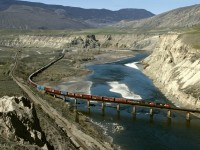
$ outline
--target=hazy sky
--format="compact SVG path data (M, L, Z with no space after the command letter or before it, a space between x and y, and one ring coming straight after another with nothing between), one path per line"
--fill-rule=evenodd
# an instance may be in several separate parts
M152 13L157 14L171 10L176 8L193 5L196 4L200 4L200 0L22 0L25 1L40 2L48 4L55 4L67 6L71 6L85 8L96 8L100 9L103 8L113 10L118 10L124 8L138 8L145 9L152 12Z

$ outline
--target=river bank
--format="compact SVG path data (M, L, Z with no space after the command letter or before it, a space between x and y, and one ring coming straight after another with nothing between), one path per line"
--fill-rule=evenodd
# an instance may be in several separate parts
M137 52L129 50L124 50L117 52L119 51L117 51L110 50L105 53L98 55L96 55L94 60L81 64L80 68L75 68L77 73L79 69L81 73L81 75L69 76L68 77L64 76L59 82L55 81L48 80L40 81L44 79L44 75L40 75L39 79L41 76L42 78L39 82L43 85L52 87L53 88L65 91L81 93L90 94L91 90L92 82L88 81L86 81L86 77L90 74L92 74L92 72L88 71L86 68L88 65L109 63L117 61L128 58L133 57ZM72 112L72 115L74 115L78 121L76 126L80 126L78 128L84 131L85 135L83 136L83 132L80 138L88 144L91 145L97 145L97 148L100 147L108 149L119 149L119 146L113 144L112 141L113 141L111 137L110 137L106 134L105 133L104 129L84 115L80 112ZM73 134L79 136L80 136L80 131L77 130L77 127L73 127ZM101 141L104 145L103 147L99 144L94 142L93 138L97 138L97 141ZM56 68L61 67L59 66L64 64L62 62L57 64L56 63ZM53 75L53 65L50 71ZM87 137L87 140L86 140L82 137ZM70 109L70 104L68 106ZM55 76L52 80L54 80Z
M154 124L150 119L150 123L148 123L148 111L144 110L137 110L138 114L137 115L137 121L134 121L134 123L126 117L130 116L130 110L125 107L120 112L120 116L123 115L120 120L116 115L116 108L107 107L106 117L102 117L99 113L98 107L92 108L92 113L88 115L88 111L86 107L84 108L85 105L81 102L78 106L78 111L83 119L78 118L81 120L79 122L80 126L85 128L81 128L86 131L85 133L93 137L94 137L96 133L98 134L97 139L108 142L109 140L110 145L114 145L112 148L115 149L115 144L119 144L124 149L130 149L130 145L139 148L147 149L150 145L152 149L159 149L164 146L165 147L169 147L169 144L164 142L163 143L164 139L158 139L157 136L158 135L162 137L164 132L166 136L170 139L176 137L175 141L182 144L178 144L178 147L181 148L183 144L181 143L185 140L181 138L177 138L182 134L183 131L185 135L185 128L181 125L183 125L183 120L182 116L175 114L176 119L174 120L172 125L169 125L169 122L165 119L167 115L163 112L156 114L154 120ZM81 82L75 86L70 86L72 87L71 91L74 88L83 89L79 91L85 90L86 93L90 89L91 84L85 85L89 87L87 88L84 87L84 82ZM113 141L107 137L104 133L102 129L106 129L108 133L109 131L113 132L106 135L114 136ZM123 73L122 77L123 76L128 73L130 74L130 72L120 72L117 68L116 70L116 75ZM123 63L119 62L115 63L122 67L127 63L123 61ZM93 133L96 131L95 127L95 126L101 127L100 132ZM147 138L147 144L141 144L144 138L149 137L151 138ZM147 85L145 92L149 91L149 84L145 84L138 82L143 85ZM110 74L105 73L106 77L104 82L108 83L107 76ZM83 75L79 77L80 81L85 79ZM179 133L171 131L171 128L176 130ZM153 131L155 128L155 134L151 132L153 127ZM193 130L190 134L190 139L193 132ZM52 87L57 87L57 83ZM112 77L112 71L109 78ZM83 124L85 123L89 124L86 126ZM133 82L132 85L137 86ZM120 131L116 131L119 127ZM106 140L101 137L106 137ZM113 63L105 65L112 65ZM93 72L87 72L91 74ZM196 124L194 125L198 124L198 119ZM112 127L106 127L110 125ZM91 130L88 133L87 130ZM144 132L145 130L145 134L141 134ZM139 140L141 142L135 142ZM174 143L172 140L170 143ZM137 69L134 71L138 72ZM91 128L95 129L92 131ZM111 67L110 69L114 71ZM128 70L130 68L125 68ZM75 79L77 77L72 77ZM154 145L159 145L155 147ZM195 145L194 147L199 147ZM133 79L133 76L130 77ZM180 125L180 121L182 122ZM188 144L184 144L186 146ZM79 132L76 133L79 134ZM122 132L122 134L119 133ZM93 94L95 93L90 93ZM174 114L173 117L174 119Z
M102 64L114 62L118 61L132 57L138 53L138 51L128 50L105 50L102 54L96 55L95 55L93 60L89 61L83 62L80 67L76 68L76 69L73 73L72 72L73 76L64 74L64 77L59 77L60 79L58 82L57 80L54 82L54 79L53 79L52 78L53 82L50 80L46 80L45 82L44 76L49 76L45 73L39 76L43 79L41 79L40 83L46 86L54 87L54 88L70 92L76 92L81 93L90 94L90 90L92 83L88 81L86 81L86 77L90 74L92 74L92 72L87 69L87 66L97 64ZM58 78L55 76L57 75L54 76L53 72L54 72L52 67L52 72L50 69L49 73L50 71L53 75L53 78ZM63 63L61 64L59 64L55 67L59 67L61 65L63 65ZM70 66L65 66L65 68L68 68ZM67 58L68 54L67 56L64 58Z

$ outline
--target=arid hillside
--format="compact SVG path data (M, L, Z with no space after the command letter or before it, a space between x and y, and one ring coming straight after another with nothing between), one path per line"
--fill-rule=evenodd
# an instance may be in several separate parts
M154 15L154 14L146 10L142 9L122 9L117 11L113 11L105 9L86 9L75 7L64 6L56 5L50 5L39 3L21 1L13 0L0 0L0 28L19 29L81 29L95 27L99 27L107 25L113 24L122 20L136 20L150 17Z
M195 5L186 7L180 8L154 16L153 17L137 21L122 21L119 23L115 25L115 26L125 30L126 29L144 29L148 30L153 29L162 29L169 30L169 28L174 28L191 27L200 23L200 5L199 4Z

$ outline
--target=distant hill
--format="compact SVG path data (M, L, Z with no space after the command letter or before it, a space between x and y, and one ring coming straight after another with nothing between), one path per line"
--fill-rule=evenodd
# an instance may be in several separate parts
M148 29L165 28L185 27L191 27L191 26L200 24L200 4L196 5L180 8L158 15L145 19L144 19L137 21L122 21L115 25L116 26L125 29L144 28Z
M154 15L150 12L143 9L122 9L118 11L114 11L103 9L86 9L75 7L64 6L58 5L48 5L40 3L26 2L22 1L10 0L0 0L0 28L11 28L34 29L77 29L82 28L99 27L116 23L122 20L136 20L150 17Z

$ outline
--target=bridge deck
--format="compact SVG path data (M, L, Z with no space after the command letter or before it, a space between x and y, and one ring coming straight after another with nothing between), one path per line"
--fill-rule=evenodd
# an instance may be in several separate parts
M68 97L77 99L91 101L95 101L107 103L113 103L127 105L138 106L151 108L162 109L168 110L181 111L195 113L200 113L200 110L188 109L184 108L170 107L159 106L155 105L155 106L147 104L134 103L120 102L110 101L91 99L86 99L73 96L74 97L66 96Z

